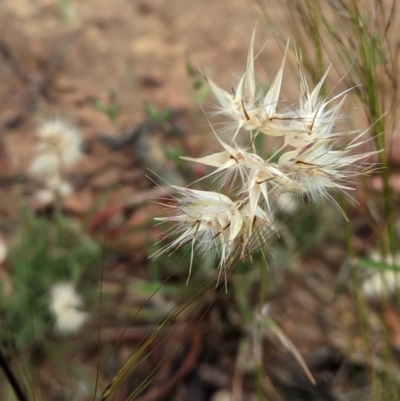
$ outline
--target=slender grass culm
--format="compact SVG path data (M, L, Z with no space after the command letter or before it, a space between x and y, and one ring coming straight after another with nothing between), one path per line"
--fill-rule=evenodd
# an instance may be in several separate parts
M391 159L394 153L398 122L397 115L399 92L399 26L398 22L399 4L398 0L385 1L381 0L368 0L363 2L340 0L323 0L315 1L305 0L276 2L274 6L284 14L282 25L278 25L270 16L264 2L256 0L267 23L277 32L290 32L303 51L304 64L310 77L317 77L323 70L327 60L333 61L338 74L342 76L347 87L353 87L352 96L359 105L358 110L362 111L364 121L371 127L370 132L379 155L380 168L376 178L380 181L379 189L371 196L367 195L367 211L371 227L373 227L375 243L368 253L368 261L357 261L351 236L351 227L346 227L347 246L350 258L355 261L350 263L352 285L356 299L358 318L362 334L364 353L369 361L371 376L371 399L375 401L398 398L399 387L397 378L393 375L397 358L390 340L390 323L385 320L384 315L390 309L388 299L394 287L398 289L398 230L396 226L398 219L395 201L395 191L390 185L395 166ZM365 299L370 299L370 293L379 293L379 300L374 301L381 307L382 351L374 351L372 334L374 330L368 323L367 318L370 311ZM372 278L364 282L358 276L360 266L375 271ZM398 291L395 295L397 309L400 300ZM382 361L381 368L377 368L377 360ZM391 373L382 375L382 369ZM387 278L394 278L394 285Z

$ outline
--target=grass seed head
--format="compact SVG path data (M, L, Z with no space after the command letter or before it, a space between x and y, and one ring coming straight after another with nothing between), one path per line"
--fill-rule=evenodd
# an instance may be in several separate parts
M36 132L38 139L37 150L37 154L48 153L52 153L58 155L62 167L68 167L72 166L78 162L82 156L81 145L82 147L82 137L78 130L58 119L49 119L41 124L38 128Z
M281 196L295 193L317 202L327 197L345 216L330 192L334 190L346 192L353 189L351 180L358 175L366 174L374 168L367 162L369 157L377 152L356 152L368 140L362 139L366 132L340 130L339 123L344 119L340 114L344 104L346 91L332 98L327 95L324 87L329 68L312 91L309 87L302 64L299 57L300 91L298 104L281 113L280 95L288 46L277 74L265 95L256 86L254 67L254 31L247 58L246 69L232 93L227 92L208 79L211 90L219 102L218 113L228 117L233 121L231 139L224 142L213 129L214 134L222 149L218 152L201 158L182 157L182 159L213 167L213 171L195 182L211 177L215 178L213 184L218 192L197 190L174 186L176 193L174 204L166 204L172 213L169 217L156 218L160 221L172 223L172 227L164 233L164 238L175 234L175 239L154 253L153 257L173 251L185 244L191 243L191 261L194 253L202 254L211 252L219 258L218 267L223 268L229 267L235 259L242 258L267 245L269 241L277 232L274 216ZM258 133L281 138L282 147L267 159L256 150L254 140ZM239 147L235 139L242 128L247 137ZM274 157L278 157L278 161L274 163Z
M77 293L73 284L69 282L55 284L51 289L50 300L50 309L54 316L56 329L60 332L66 334L76 332L82 327L89 317L88 313L81 310L83 306L83 301L80 295Z

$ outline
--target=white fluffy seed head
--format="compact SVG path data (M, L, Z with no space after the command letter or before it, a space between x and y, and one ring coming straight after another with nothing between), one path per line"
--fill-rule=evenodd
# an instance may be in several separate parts
M151 256L154 258L159 257L162 253L169 252L188 242L192 242L192 253L194 249L200 256L206 252L211 252L220 255L220 266L224 265L229 254L231 245L241 230L243 223L243 218L239 210L240 203L234 202L229 198L222 194L210 191L199 191L173 186L177 192L175 205L169 206L173 214L168 217L156 218L156 220L166 222L174 222L176 226L173 232L181 235L169 244L165 246ZM169 230L166 235L170 235Z
M393 265L395 270L384 270L375 272L362 283L362 292L365 297L372 300L378 300L384 297L390 296L393 293L400 288L400 271L398 270L400 267L400 254L396 254L394 260L390 254L385 258L377 251L373 251L368 257L375 262L381 262L388 265Z
M80 295L77 293L73 284L69 282L55 284L51 289L50 296L50 309L54 316L56 329L60 332L66 334L76 332L82 327L89 317L88 313L81 310L83 306L83 301Z
M29 172L31 176L37 179L45 181L51 176L55 174L59 174L61 170L61 162L60 158L57 153L48 151L44 152L38 153L32 161L29 167Z
M343 119L340 114L345 99L344 92L330 99L323 89L329 69L312 90L308 86L302 64L299 58L300 88L298 104L289 109L281 106L280 95L287 50L274 80L265 94L257 88L254 70L254 31L245 69L232 93L224 90L208 79L210 87L219 104L217 113L227 116L232 122L230 139L224 142L213 129L214 134L221 147L219 152L200 158L181 157L184 159L212 167L213 171L195 182L211 177L216 178L212 184L218 192L193 190L180 187L174 187L177 192L174 205L166 204L173 216L156 219L172 223L173 227L165 233L164 238L174 233L177 237L152 256L172 251L184 244L191 243L193 261L193 251L200 253L212 251L220 257L219 267L229 267L233 258L242 257L265 245L277 231L274 220L275 208L288 210L292 202L286 198L296 193L317 202L324 198L328 199L346 216L329 192L333 190L345 191L353 189L350 180L361 174L366 174L373 169L366 161L375 152L357 153L357 149L369 140L360 140L365 132L353 137L357 132L340 130L338 122ZM256 151L255 138L260 133L274 137L281 137L282 146L268 158ZM240 132L246 134L246 139L240 138L240 147L235 139ZM279 156L278 163L273 159Z
M233 189L237 180L240 179L240 187L246 185L248 178L249 171L257 166L261 165L265 162L261 157L253 153L246 147L235 144L232 146L224 142L216 135L219 142L223 146L224 151L200 158L182 157L182 159L214 167L216 168L213 172L200 179L199 181L209 177L214 177L217 189L220 189L228 186Z
M48 153L52 153L58 155L62 167L69 167L75 164L82 156L81 145L82 147L82 137L78 130L58 119L50 119L41 124L38 128L36 132L39 142L37 146L37 154Z
M207 79L211 90L219 103L217 114L225 115L233 120L237 130L232 135L233 142L241 128L248 131L257 130L268 135L279 136L285 135L285 126L287 125L279 112L277 112L282 81L283 72L288 48L288 43L281 66L267 93L264 95L256 88L254 70L254 52L253 52L255 32L253 31L251 42L248 55L246 69L232 93L226 91L221 88L211 80Z
M57 196L66 196L72 192L72 187L65 179L65 170L77 163L82 156L81 146L82 140L80 133L74 128L57 119L52 119L46 121L40 125L36 132L38 139L35 150L34 156L30 164L28 171L31 176L41 183L43 189L34 196L46 204L52 203Z
M56 174L52 175L54 176L47 177L49 178L44 182L46 188L52 191L56 196L60 196L63 197L68 195L72 193L73 190L71 185L61 176Z
M243 225L239 236L237 237L235 247L237 255L240 255L241 259L243 259L251 255L258 250L267 246L271 238L276 234L273 222L273 215L265 212L259 205L254 209L249 202L242 207L241 211L243 218Z
M351 154L352 149L363 143L349 144L342 149L334 150L335 141L315 140L304 148L284 153L280 158L277 165L278 169L298 185L297 189L292 188L292 192L297 192L303 194L307 194L312 200L317 201L324 197L330 197L328 192L332 190L346 191L354 189L351 185L351 179L356 176L362 174L366 174L371 170L371 166L363 161L377 152L369 152L361 154Z
M39 190L35 192L34 197L37 202L42 206L47 206L53 204L56 198L56 194L52 190L46 189L39 189Z
M372 300L378 300L383 297L390 295L400 288L400 273L397 271L386 270L378 273L375 273L362 284L362 292L365 297Z

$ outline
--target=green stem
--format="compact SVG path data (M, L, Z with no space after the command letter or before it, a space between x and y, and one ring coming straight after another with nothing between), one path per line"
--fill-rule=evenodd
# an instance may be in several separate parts
M377 394L376 391L377 386L375 374L372 361L373 360L372 343L368 331L368 325L365 317L368 312L360 291L361 285L354 264L350 262L350 275L355 295L357 315L360 327L365 353L370 357L371 361L370 365L371 367L370 373L371 379L372 394ZM348 260L353 261L355 254L352 241L351 232L351 227L350 222L346 220L344 223L344 227L345 237L348 254ZM341 195L339 201L343 211L346 207L344 195Z
M256 321L256 338L255 342L257 346L256 365L255 373L256 377L256 381L257 397L258 401L264 401L263 379L263 375L262 356L263 352L262 341L262 325L258 318ZM266 282L266 274L265 269L263 263L259 263L260 274L260 278L259 301L259 310L257 315L261 316L263 308L265 304Z
M383 105L381 83L376 68L380 61L381 57L374 43L374 33L369 33L368 22L361 16L357 3L353 0L353 21L358 37L358 51L360 59L360 77L363 77L363 84L365 91L362 99L368 110L369 114L368 118L373 130L374 142L377 150L381 151L379 154L379 161L383 167L381 175L383 185L384 211L387 227L386 237L382 246L382 252L385 256L390 253L393 257L396 252L395 227L393 219L392 191L389 180L390 176L388 168L388 160L387 151L385 151L385 125L382 111Z

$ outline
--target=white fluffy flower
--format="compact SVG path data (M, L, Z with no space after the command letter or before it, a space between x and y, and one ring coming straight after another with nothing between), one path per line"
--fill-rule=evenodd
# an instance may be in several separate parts
M285 122L284 116L276 112L276 108L278 104L281 87L283 72L288 46L287 46L281 66L276 76L265 95L256 89L254 71L254 55L253 51L255 31L253 31L250 47L247 60L246 70L240 79L233 93L227 92L214 83L211 79L207 78L207 80L213 93L219 102L219 114L230 117L236 124L236 130L233 135L233 141L234 141L240 129L251 130L256 130L264 133L268 135L279 136L285 135Z
M31 176L36 178L40 180L46 181L47 179L55 174L59 175L61 168L61 162L60 158L57 153L53 152L45 152L43 153L37 153L31 163L29 167L29 172Z
M69 167L75 164L82 156L81 146L82 144L82 138L80 133L74 127L70 126L58 119L50 119L40 125L36 132L39 140L37 147L37 153L40 154L47 154L45 153L55 154L59 157L61 166L64 167Z
M66 196L72 193L73 189L71 185L67 182L62 180L61 177L55 176L54 175L54 179L49 180L47 183L47 188L37 190L34 195L34 197L40 205L45 206L50 205L56 200L57 196L62 197Z
M213 131L221 147L219 152L199 158L186 157L182 159L213 167L213 171L195 182L211 177L216 178L213 183L218 191L226 191L227 196L217 192L200 191L174 186L177 193L174 204L165 203L172 213L170 217L157 218L159 221L172 223L172 227L164 233L164 237L175 235L171 242L154 253L153 257L172 251L184 244L191 244L191 268L194 254L211 253L219 258L218 264L220 269L229 267L236 258L243 258L264 247L280 226L274 218L276 208L288 210L293 203L290 199L295 193L315 201L327 198L346 216L330 193L333 189L346 192L353 189L351 180L358 175L370 173L374 167L366 160L376 152L356 153L368 140L362 139L365 131L354 138L357 131L344 130L339 124L346 91L333 98L324 93L323 88L329 68L313 90L309 89L302 64L299 58L300 82L299 104L283 110L279 100L288 45L283 60L274 80L266 93L257 87L254 71L253 33L245 71L232 93L225 91L208 79L212 91L219 103L218 113L230 118L233 122L231 139L224 141ZM272 155L262 155L256 148L254 139L258 133L281 138L281 147ZM247 139L240 141L240 147L235 140L241 128L247 135Z
M35 192L34 197L37 202L42 206L46 206L50 205L55 201L56 197L54 191L47 189L39 189L39 190Z
M254 211L249 203L247 203L240 209L243 217L243 224L242 229L235 240L235 256L239 256L242 260L251 255L258 250L265 248L268 244L272 237L276 235L276 230L272 221L273 215L272 213L266 213L261 207L257 206Z
M30 175L40 182L44 188L42 188L43 193L36 194L37 199L44 199L47 203L52 202L59 196L65 196L72 192L72 187L65 179L65 170L75 164L82 156L81 146L82 140L80 133L74 128L57 119L45 121L36 132L38 139L34 157L29 167L29 171ZM49 192L53 193L49 196ZM44 192L47 195L43 196Z
M172 216L155 218L159 221L174 223L172 227L163 234L163 239L174 233L177 237L153 254L151 258L156 258L164 253L172 252L179 247L187 243L191 243L191 257L189 277L195 252L201 256L207 253L219 258L218 266L221 272L225 272L237 257L242 258L249 256L258 249L264 247L271 236L273 225L268 214L259 206L252 206L249 202L241 201L234 202L224 194L208 191L200 191L173 186L177 193L174 204L165 204L172 212Z
M77 293L73 284L69 282L62 282L64 283L59 283L53 286L51 290L50 305L50 309L55 318L55 324L58 331L66 334L78 331L88 319L89 313L82 311L83 303L81 296Z
M240 186L243 186L246 181L247 183L248 172L256 166L263 163L264 161L261 157L256 154L252 153L245 147L235 144L232 146L223 142L216 134L216 137L224 150L224 151L200 158L182 157L182 159L195 162L214 167L216 167L216 170L206 176L201 178L201 180L215 175L217 178L217 187L222 188L228 185L233 188L238 175L241 179L241 183Z
M372 299L378 299L384 296L390 295L400 288L400 271L398 270L400 267L400 254L396 254L394 259L390 255L385 258L377 251L373 251L368 257L375 262L380 262L387 265L394 265L394 270L384 270L375 272L367 279L362 283L362 292L366 298Z
M300 94L298 107L288 114L289 128L293 130L293 133L289 133L285 138L285 143L299 149L318 139L324 140L340 136L348 135L349 133L333 134L333 129L339 119L339 113L345 99L345 95L346 91L329 100L326 95L321 95L321 91L327 75L330 69L329 68L311 93L310 92L301 63L299 61L300 83ZM334 100L341 98L339 104L334 104Z
M378 299L383 296L386 296L391 294L400 288L400 275L399 271L385 270L381 272L375 273L362 284L362 292L366 298L373 299Z
M366 174L371 170L371 166L363 161L377 152L369 152L361 154L354 154L350 153L357 147L360 146L363 142L349 144L342 149L334 150L334 142L320 141L316 140L304 148L284 153L280 158L277 167L280 171L284 173L294 182L298 184L299 188L287 188L289 192L300 192L308 195L315 201L319 201L322 197L326 197L333 201L328 192L333 189L344 191L353 189L349 184L351 178L361 174Z
M283 172L273 164L265 162L261 165L251 170L248 182L248 187L244 188L243 192L247 191L251 209L254 213L256 207L260 202L260 197L262 195L269 211L272 215L272 206L269 199L270 190L276 188L275 194L279 195L284 192L292 190L299 190L301 189L300 185L291 179L289 174Z
M188 242L192 241L192 253L194 245L200 254L209 251L220 253L221 260L219 265L223 266L230 251L231 245L243 226L243 218L239 210L240 203L234 202L226 196L219 193L208 191L200 191L174 186L173 187L177 192L176 205L168 205L177 214L167 217L156 218L155 220L175 222L177 225L173 231L180 233L180 236L152 256L155 257L162 253L172 250Z

